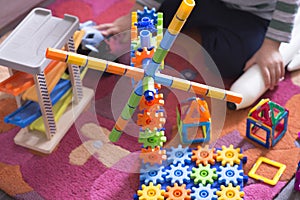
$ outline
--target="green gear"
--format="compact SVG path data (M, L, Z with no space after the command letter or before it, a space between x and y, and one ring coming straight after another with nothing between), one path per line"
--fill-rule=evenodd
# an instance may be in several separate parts
M165 135L164 136L164 131L157 131L157 129L154 129L152 132L150 129L146 129L144 132L140 132L140 136L138 140L139 143L142 143L144 148L151 147L152 149L158 146L162 147L164 142L166 142L167 139Z
M194 179L194 183L197 184L202 183L204 186L209 183L209 184L213 184L214 180L216 180L218 176L216 173L216 169L215 168L211 168L209 164L205 166L204 167L201 163L197 168L192 168L191 178Z

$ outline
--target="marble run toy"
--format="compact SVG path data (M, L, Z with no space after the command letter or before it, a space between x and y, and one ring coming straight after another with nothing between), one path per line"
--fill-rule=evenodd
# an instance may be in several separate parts
M65 15L63 19L52 16L51 10L36 8L31 11L6 39L0 46L0 64L9 68L11 72L11 77L0 84L1 90L15 96L19 107L17 111L6 117L5 121L23 127L14 138L16 144L47 154L52 152L68 130L74 121L89 103L94 95L93 90L83 87L81 80L81 71L77 65L68 65L54 61L47 60L44 55L48 46L75 52L82 38L82 32L76 36L79 24L78 18L70 15ZM68 68L69 76L68 80L63 80L62 76L66 68ZM72 108L68 107L72 96L73 100ZM22 102L20 97L24 94L25 103ZM53 105L58 102L59 107ZM39 120L35 124L34 120ZM13 69L16 73L12 73ZM41 119L37 118L41 115ZM40 130L44 129L44 133ZM53 106L57 107L54 110Z
M264 157L260 157L254 165L252 169L249 171L248 176L252 178L263 182L272 185L276 185L284 171L285 171L286 167L285 165L275 161L269 159ZM262 163L266 163L267 164L278 168L278 170L273 179L270 179L257 174L256 173L256 172Z
M178 131L181 137L181 141L186 144L197 143L201 143L210 141L211 127L211 119L209 109L207 103L204 99L194 97L189 99L179 104L176 110L177 116L177 121ZM200 131L203 134L199 134Z
M289 114L288 110L277 104L273 102L268 99L262 99L257 105L250 110L247 118L246 135L248 138L267 148L269 148L276 145L281 138L283 137L287 130L288 118L288 114Z
M143 162L140 171L140 185L139 189L133 199L192 199L196 200L201 199L207 200L228 199L243 199L244 195L243 188L248 178L243 171L243 165L246 161L240 149L235 149L232 145L228 147L223 146L222 149L209 149L207 145L202 151L199 151L200 147L196 149L187 147L183 148L180 144L178 147L174 147L163 149L167 151L167 159L160 164L153 165ZM231 166L230 163L231 157L237 158L235 163ZM210 163L205 162L207 161L205 155L210 154ZM216 155L220 155L221 156L218 162ZM202 157L196 153L201 153ZM197 159L192 158L197 155Z
M132 43L132 48L143 47L137 50L141 52L144 50L151 51L157 44L157 47L153 55L139 60L142 65L142 69L137 67L133 67L90 57L85 56L52 48L48 48L46 54L47 58L60 61L87 67L93 69L129 77L137 81L135 88L114 127L109 137L111 141L116 142L120 137L125 127L141 100L143 95L148 102L154 100L156 94L155 84L160 84L169 87L210 97L237 103L241 102L242 98L239 94L233 93L229 91L223 90L198 83L162 74L159 70L163 61L184 24L195 5L194 0L183 0L167 30L163 38L162 35L162 29L157 30L156 44L152 44L151 41L151 31L142 29L139 33L137 26L132 27L131 34L133 42ZM139 14L133 15L133 24L145 17L149 17L151 23L155 24L157 19L157 23L160 27L162 20L154 15L152 11L147 11ZM146 121L140 121L140 123L152 121L146 119L146 116L151 116L151 113L144 113ZM157 117L158 112L152 112L153 116ZM138 59L135 59L135 65L137 65ZM154 16L156 19L151 19Z

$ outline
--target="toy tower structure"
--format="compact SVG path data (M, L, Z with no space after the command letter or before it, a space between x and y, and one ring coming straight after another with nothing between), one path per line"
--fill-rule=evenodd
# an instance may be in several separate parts
M246 135L248 138L254 141L267 148L269 148L276 145L281 138L283 137L287 130L288 118L288 114L289 114L288 110L281 106L273 102L268 99L262 99L256 106L251 109L249 113L247 118Z
M182 142L187 144L207 142L210 141L211 127L211 119L209 109L206 101L201 98L194 97L190 98L178 105L177 110L177 119L178 131L180 134ZM202 130L202 137L197 133Z
M148 58L142 59L143 68L134 67L117 63L106 61L101 59L93 58L53 48L48 48L46 54L47 58L71 64L75 64L89 68L128 77L134 79L137 83L118 119L109 137L110 141L117 142L122 134L129 120L132 116L143 96L148 102L154 100L156 92L155 84L159 84L171 88L177 89L183 91L218 99L226 101L240 103L243 98L239 94L191 81L164 74L159 71L161 65L168 53L188 17L195 5L195 0L183 0L169 26L161 40L157 38L160 42L152 57ZM142 46L146 46L149 41L149 31L141 30L140 35ZM137 37L137 28L131 30L131 33ZM137 59L133 61L136 63Z

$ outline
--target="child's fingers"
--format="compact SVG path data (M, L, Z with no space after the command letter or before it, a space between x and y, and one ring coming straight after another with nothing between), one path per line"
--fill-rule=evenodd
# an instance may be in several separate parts
M114 34L119 33L119 29L116 27L112 27L107 29L103 31L100 32L105 36L114 35Z
M101 30L105 30L110 28L113 27L113 23L104 23L106 24L102 24L95 26L95 28L101 31Z
M251 59L246 62L248 63L246 63L244 68L243 71L245 71L255 64L255 61L252 57Z

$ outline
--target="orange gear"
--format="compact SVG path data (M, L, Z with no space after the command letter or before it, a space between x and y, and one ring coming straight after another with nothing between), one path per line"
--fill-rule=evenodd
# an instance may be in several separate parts
M198 165L201 164L205 166L209 163L210 164L214 166L217 155L217 154L213 152L215 152L215 148L209 149L208 145L207 145L203 148L200 146L197 147L197 150L192 150L193 156L191 157L192 161L196 161L197 166Z
M164 106L163 94L162 93L160 94L156 94L154 95L154 99L151 101L147 101L143 95L142 98L140 102L139 109L142 110L148 110L153 106L155 105Z
M160 90L161 88L161 84L155 83L154 84L155 89Z
M154 48L149 51L147 48L148 47L144 47L142 51L141 52L137 50L136 52L135 50L135 57L133 57L132 56L131 61L134 65L134 67L142 68L142 64L143 60L147 58L151 59L153 56L155 50L154 49Z
M154 130L155 128L159 129L163 128L164 124L165 124L166 120L164 116L164 112L157 112L160 108L158 105L156 106L152 106L150 110L146 110L142 113L144 114L138 114L138 118L137 123L140 127L141 125L142 130L144 130L148 128L151 130Z
M143 160L144 163L150 163L150 165L159 164L161 165L163 161L167 159L166 152L166 150L161 150L160 147L156 147L153 149L150 147L146 148L143 148L140 153L139 158Z
M180 186L176 183L175 182L173 187L169 186L167 186L167 192L165 192L164 197L168 200L189 200L191 199L190 195L191 191L190 189L186 189L186 185L184 184L183 184Z

